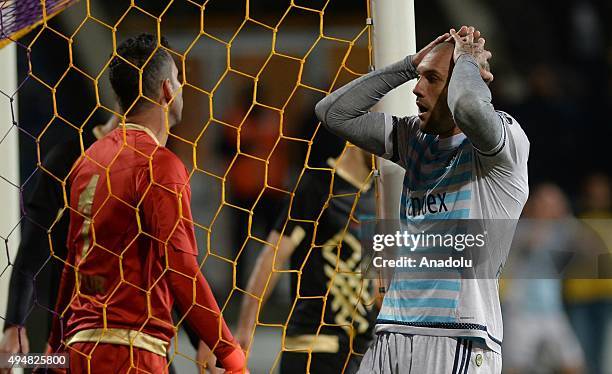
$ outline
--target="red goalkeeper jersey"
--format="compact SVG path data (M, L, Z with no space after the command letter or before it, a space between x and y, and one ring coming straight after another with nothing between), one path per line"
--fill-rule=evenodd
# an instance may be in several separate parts
M197 250L190 206L189 173L178 157L159 143L149 129L128 123L125 128L119 128L93 144L77 162L71 174L70 223L68 238L68 256L58 299L58 313L64 313L62 326L56 322L50 343L53 348L58 348L60 339L69 344L79 341L100 341L121 344L133 344L163 355L166 346L176 332L171 315L173 303L177 301L181 313L187 313L187 320L201 338L210 346L227 370L242 353L222 318L212 293L198 267ZM160 342L164 348L160 353Z

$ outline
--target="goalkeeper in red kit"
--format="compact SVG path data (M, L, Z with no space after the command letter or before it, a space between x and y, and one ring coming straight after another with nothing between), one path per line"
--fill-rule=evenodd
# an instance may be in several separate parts
M200 271L197 259L197 249L190 207L189 173L178 157L165 147L169 128L180 122L183 103L177 67L167 49L167 42L152 35L144 34L126 40L119 46L109 66L111 84L125 115L125 124L94 143L76 163L70 175L70 224L68 238L68 256L62 277L56 310L59 318L55 318L49 343L51 351L68 351L71 373L167 373L167 352L169 343L177 331L170 315L175 300L191 326L217 357L217 364L229 373L247 372L244 353L229 331L209 286Z

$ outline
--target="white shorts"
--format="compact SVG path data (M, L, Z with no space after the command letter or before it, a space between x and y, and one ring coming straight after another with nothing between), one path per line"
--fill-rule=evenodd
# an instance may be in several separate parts
M478 340L446 337L411 335L397 333L381 332L377 336L373 343L365 354L357 374L392 374L396 373L413 374L500 374L502 369L502 359L501 355L491 350Z

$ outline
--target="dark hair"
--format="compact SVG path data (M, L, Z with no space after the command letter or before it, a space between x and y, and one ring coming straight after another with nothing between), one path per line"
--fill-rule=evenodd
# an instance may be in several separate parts
M122 42L117 48L116 53L123 58L117 56L113 57L109 67L109 76L110 82L122 110L126 111L139 97L139 80L142 79L142 95L151 98L157 98L160 93L161 82L165 79L169 79L171 75L171 64L173 60L169 52L161 48L155 35L143 33ZM169 49L167 40L161 36L160 45ZM148 101L142 100L133 107L136 109ZM142 68L146 61L146 65L141 74L134 66ZM132 65L128 64L125 60L129 61Z

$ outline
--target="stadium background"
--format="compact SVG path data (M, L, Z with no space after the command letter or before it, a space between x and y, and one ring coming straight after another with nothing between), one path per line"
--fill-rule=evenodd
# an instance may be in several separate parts
M593 209L611 214L609 185L600 177L597 188L585 188L585 183L594 172L612 177L608 143L612 132L609 110L612 104L612 3L600 0L520 1L509 2L436 0L415 2L417 42L419 48L450 27L473 23L481 29L493 54L492 67L496 80L491 86L495 106L515 115L531 140L530 184L546 181L557 183L570 198L572 210L578 215ZM17 49L19 87L17 105L19 136L20 177L24 197L32 189L32 176L41 172L36 163L53 145L79 134L64 122L54 118L51 92L28 74L29 70L41 80L53 85L63 75L70 61L66 35L71 35L86 17L86 1L81 1L48 22L52 28L36 29L20 39ZM232 259L237 243L243 241L238 225L246 223L246 212L226 207L217 213L222 193L221 181L212 175L223 175L235 153L235 131L214 121L200 134L203 124L207 122L209 97L200 90L185 87L185 107L182 124L174 129L169 145L191 169L194 149L188 142L200 137L194 154L202 171L192 177L194 219L207 226L217 214L210 247L222 256ZM188 82L209 91L220 80L213 103L215 118L228 123L239 123L252 103L253 80L240 74L227 73L227 47L220 41L228 41L244 20L245 1L207 1L204 16L205 30L219 40L203 36L193 46L185 61ZM303 82L327 92L349 48L344 41L320 41L306 59L302 73L296 60L274 55L259 80L258 102L271 107L281 107L295 86L299 73ZM321 135L312 109L324 93L300 87L289 102L283 118L284 133L296 138L315 139L308 163L315 166L340 151L342 143ZM72 68L56 89L58 114L73 123L91 126L105 122L109 114L100 108L88 118L95 106L94 83ZM75 66L96 76L104 67L112 50L111 31L90 19L78 30L71 48ZM280 24L277 35L277 51L292 56L304 56L319 35L319 13L293 8ZM270 55L272 32L254 23L246 24L231 45L231 65L238 70L254 75ZM192 2L174 1L163 17L159 28L174 50L183 54L200 30L200 9ZM325 34L351 41L365 28L366 1L330 1L323 15ZM307 143L285 139L275 151L279 187L291 190L295 185L309 148ZM157 16L167 7L167 1L136 2L149 15L132 7L118 25L117 42L140 32L157 32ZM258 328L252 360L252 373L267 372L280 350L280 328ZM260 105L247 116L257 136L250 140L268 154L278 134L279 113ZM370 63L367 31L357 38L334 87L368 71ZM220 302L226 300L231 290L231 264L211 257L203 269ZM260 0L250 2L250 15L267 24L277 24L289 6L288 1ZM271 298L261 317L267 322L280 323L287 315L290 302L286 280ZM130 6L129 1L91 1L91 15L107 24L115 24ZM237 170L229 173L225 192L227 199L239 205L253 200L252 189ZM255 212L255 230L263 237L280 196L271 190ZM32 353L44 350L33 335L46 332L44 310L36 307L28 321ZM99 86L102 103L112 108L112 97L105 72ZM250 239L246 248L244 275L252 271L249 263L261 245ZM233 295L225 316L232 324L238 312L239 298ZM186 339L181 338L179 350L188 358L194 355ZM298 1L294 2L320 10L326 1ZM176 360L178 367L192 368L190 360L179 356ZM201 231L198 237L201 254L209 248ZM262 175L263 167L246 164L244 169ZM46 292L44 282L38 282L38 294ZM7 263L7 255L2 255L2 269ZM26 50L36 36L30 53ZM14 257L15 246L7 250Z

